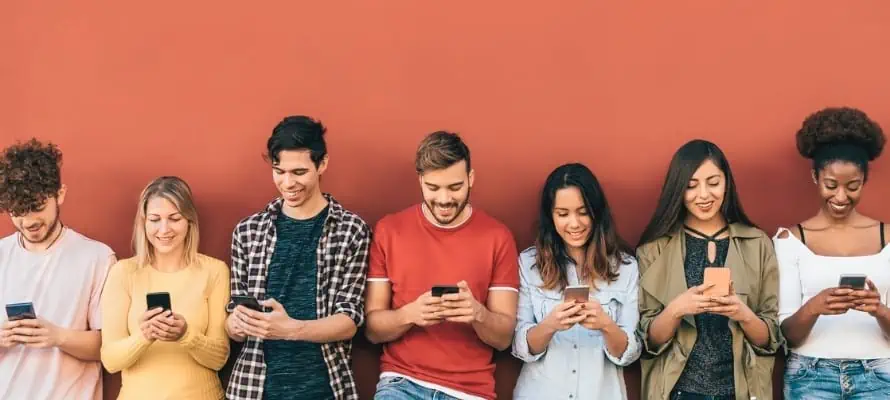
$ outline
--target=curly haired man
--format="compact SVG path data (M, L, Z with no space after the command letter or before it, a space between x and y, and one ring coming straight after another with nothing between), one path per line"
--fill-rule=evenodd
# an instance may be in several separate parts
M65 200L66 186L62 183L60 172L62 153L56 146L33 139L27 142L13 144L0 152L0 212L10 214L17 232L0 239L0 301L6 306L0 313L0 399L29 399L44 400L67 399L101 399L100 328L99 301L107 271L115 260L113 251L106 245L81 235L63 224L60 217L60 209Z

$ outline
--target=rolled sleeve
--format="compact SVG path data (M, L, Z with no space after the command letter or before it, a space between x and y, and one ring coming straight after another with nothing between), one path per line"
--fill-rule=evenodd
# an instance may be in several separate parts
M348 253L343 266L342 282L338 290L333 308L333 314L341 313L351 318L357 327L364 325L364 294L367 276L370 241L371 236L370 230L365 224L361 224L351 239L348 248Z
M779 299L778 291L779 281L779 268L773 243L768 237L764 237L761 246L762 261L761 288L755 313L767 326L769 334L769 340L765 346L757 346L748 341L756 354L766 356L776 354L784 343L784 336L782 335L778 319Z
M546 352L546 350L538 354L531 354L528 344L527 338L529 330L537 325L531 293L527 275L529 272L530 267L524 263L521 255L519 258L519 278L520 282L517 315L517 323L514 332L514 338L512 346L512 354L517 358L525 362L533 362L541 359Z
M639 280L639 272L636 260L631 259L630 263L623 266L621 273L630 277L627 285L622 292L625 297L625 304L622 308L616 322L619 327L627 335L627 345L625 351L618 357L609 353L607 346L604 346L604 351L608 359L617 365L623 367L629 365L638 359L642 353L640 341L636 334L636 329L640 319L639 311L637 307L638 302Z
M641 356L645 358L654 358L659 356L667 350L674 342L676 335L672 336L669 340L660 345L656 346L650 342L648 333L650 325L661 312L665 309L658 300L646 292L642 285L638 285L639 322L637 330L637 335L641 345ZM649 254L644 247L640 247L636 252L639 272L638 277L641 277L649 266L654 262L655 257Z

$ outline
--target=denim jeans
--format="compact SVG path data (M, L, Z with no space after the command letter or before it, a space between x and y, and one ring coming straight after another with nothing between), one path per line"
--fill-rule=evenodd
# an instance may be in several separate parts
M380 379L376 387L376 393L374 397L375 400L458 400L458 399L439 391L421 386L403 377L398 377L388 376Z
M735 396L720 396L704 395L693 393L678 391L674 390L670 395L670 400L734 400Z
M824 399L841 400L890 399L890 359L853 360L827 359L814 358L790 353L786 363L784 375L784 398L798 400L820 400Z

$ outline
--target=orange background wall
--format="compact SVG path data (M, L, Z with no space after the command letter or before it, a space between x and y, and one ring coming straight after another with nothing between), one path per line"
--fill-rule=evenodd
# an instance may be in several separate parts
M276 194L268 168L260 158L268 133L284 114L305 113L322 119L329 127L331 166L322 186L370 222L420 199L412 167L413 150L422 135L437 129L459 130L471 147L478 176L473 202L510 225L521 248L530 244L537 192L549 170L564 162L583 161L602 179L625 237L635 241L652 210L668 159L675 148L692 137L706 137L723 146L734 166L746 209L769 232L813 214L819 205L808 174L808 164L796 155L792 136L804 116L825 105L858 105L890 130L890 5L883 2L674 2L414 2L179 2L175 3L89 2L5 2L0 13L0 147L33 136L59 143L65 154L63 176L70 189L64 222L112 246L122 256L130 256L128 241L138 193L150 179L163 174L178 174L193 184L202 217L202 252L227 260L230 232L238 219L255 211ZM877 162L862 210L889 221L890 173L885 159ZM360 339L354 354L363 395L370 398L376 380L376 348ZM499 357L498 388L501 398L509 398L520 363L503 353ZM7 219L0 222L0 235L13 232Z

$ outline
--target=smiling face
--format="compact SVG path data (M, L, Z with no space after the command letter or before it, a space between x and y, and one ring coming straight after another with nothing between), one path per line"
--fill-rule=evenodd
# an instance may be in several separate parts
M189 232L189 221L185 218L177 207L169 200L163 197L155 196L149 200L146 207L145 230L146 236L149 242L157 253L162 254L168 254L183 251L184 245Z
M836 161L828 164L814 176L817 182L820 197L823 201L823 209L825 214L835 219L843 219L851 214L860 201L864 180L864 173L858 166L853 163L841 161Z
M556 193L552 213L553 222L555 230L565 243L570 252L577 251L583 251L590 236L593 220L585 203L581 192L577 187L572 186L559 189Z
M708 159L697 169L688 183L684 199L685 206L689 216L702 221L710 221L720 214L726 191L726 176L714 162Z
M307 150L282 150L278 155L278 162L273 164L273 180L284 201L284 207L293 209L301 207L314 196L320 195L320 177L327 168L327 158L321 160L317 168L311 157L311 152Z
M473 182L473 171L467 171L466 161L460 161L446 168L427 171L420 175L420 183L422 191L423 200L435 222L442 226L450 226L463 222L460 218L464 213L469 202L470 193Z

